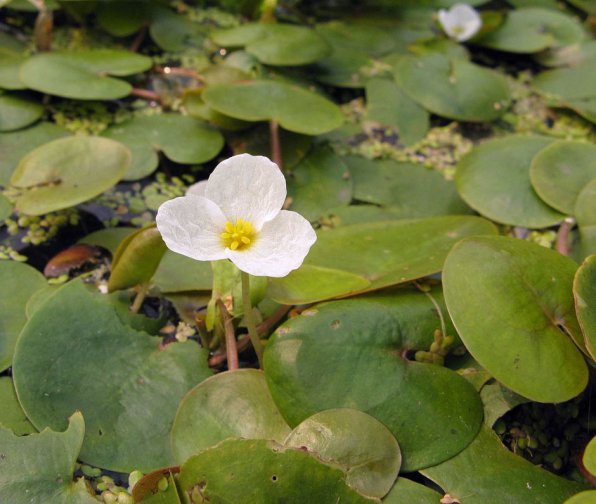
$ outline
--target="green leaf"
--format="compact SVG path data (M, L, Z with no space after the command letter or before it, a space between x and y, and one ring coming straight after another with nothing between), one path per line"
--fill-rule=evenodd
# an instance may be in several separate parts
M458 165L455 179L459 193L468 204L482 215L500 223L531 228L541 228L551 226L561 221L565 216L544 203L537 195L531 185L529 171L531 161L538 152L553 142L551 138L532 136L509 136L504 138L489 140L474 149L462 159Z
M422 473L442 487L445 492L467 504L503 504L504 502L530 504L558 504L583 488L580 484L560 477L536 466L506 449L491 429L484 426L474 441L458 455L435 467L424 469Z
M429 111L438 115L458 120L479 122L497 119L504 113L511 99L508 83L502 75L492 70L473 64L462 58L450 58L438 53L429 53L419 57L407 56L400 58L394 68L394 77L399 87L416 102Z
M496 230L491 223L481 218L462 216L448 216L425 219L376 222L339 227L331 230L319 231L318 239L301 267L283 278L270 279L269 295L276 301L285 304L301 304L314 302L335 297L351 295L411 281L441 271L445 257L453 245L463 237L472 235L495 234Z
M225 130L234 131L244 130L252 126L251 122L242 121L222 114L209 107L202 99L203 88L189 89L184 93L183 100L183 104L189 116L206 121L211 124Z
M401 455L398 444L391 432L381 423L371 416L358 410L347 408L340 408L319 412L308 418L295 427L284 442L285 446L300 449L306 449L315 454L324 461L340 465L346 473L346 483L365 496L381 498L388 493L395 481L401 464Z
M295 66L313 63L329 54L331 48L316 31L305 26L299 26L279 23L271 24L248 23L240 26L223 30L218 30L211 33L211 38L218 44L225 47L244 47L247 52L257 57L260 62L270 65Z
M582 189L577 198L574 212L579 228L581 238L580 245L581 256L586 257L591 254L596 253L596 177Z
M0 292L0 372L11 366L14 349L19 335L27 320L26 311L26 304L33 294L46 286L46 281L41 273L27 264L11 261L1 260L0 265L0 284L2 288Z
M313 150L292 169L288 182L288 196L292 199L291 210L298 212L310 221L316 220L328 209L349 204L352 198L352 182L347 168L340 157L327 147L318 147Z
M19 436L26 435L37 432L31 423L30 423L21 407L15 392L12 379L8 376L2 376L0 379L0 404L2 404L0 411L0 425L9 429Z
M480 391L480 396L484 406L484 422L487 427L492 427L496 421L513 408L530 400L510 390L495 380L491 380L491 382L483 385Z
M101 135L106 137L121 142L132 151L132 164L123 178L127 180L138 180L151 174L159 166L158 152L163 151L166 157L178 163L191 164L206 162L216 156L223 146L223 137L219 131L199 120L177 114L162 114L150 116L139 116L117 125L112 126Z
M348 156L343 158L347 164L354 183L354 199L366 202L399 209L401 218L415 218L436 216L448 214L463 214L470 213L470 209L459 196L453 182L448 181L438 172L413 163L395 161L388 159L371 160L360 156Z
M43 113L43 107L39 102L24 95L13 93L2 93L0 90L0 132L11 131L26 127L39 119Z
M574 141L558 141L541 150L534 156L530 168L530 176L533 187L541 198L549 205L563 213L573 215L578 195L588 182L596 178L596 166L593 161L596 157L596 145Z
M17 43L15 47L6 47L4 36L9 36L3 32L0 36L0 88L12 90L18 90L26 88L20 80L19 77L19 70L22 63L27 59L23 54L25 47Z
M118 37L124 37L129 36L137 32L149 18L149 13L141 2L134 1L114 1L110 2L101 2L97 7L97 22L102 28L112 35Z
M399 477L389 493L383 500L383 504L402 504L406 503L419 504L437 504L443 496L427 486L410 480L403 477Z
M587 490L577 494L566 500L565 500L564 504L592 504L596 498L596 490Z
M535 7L515 9L509 12L504 21L499 27L480 39L475 39L474 43L493 49L516 53L534 53L549 48L558 48L580 42L586 35L581 25L573 18L561 12Z
M170 9L166 8L157 7L152 9L152 21L149 28L149 32L151 37L159 47L166 51L173 52L177 52L192 49L202 48L206 38L207 28L199 23L193 21L186 16L173 13Z
M208 501L219 502L258 502L262 504L273 504L281 502L288 504L314 503L321 504L361 504L380 501L376 499L368 499L349 487L345 482L345 474L339 468L321 463L318 459L304 451L286 448L272 441L229 439L191 458L183 466L178 478L180 491L194 502Z
M38 54L28 59L21 67L20 78L27 87L48 94L69 98L85 100L107 100L125 97L130 93L132 86L124 81L110 76L126 76L145 71L151 67L152 62L150 58L122 50L97 49L82 51L59 51Z
M397 129L399 144L409 146L423 139L428 131L430 120L428 112L421 107L400 89L390 78L372 78L367 81L365 88L367 108L366 119Z
M80 239L78 243L83 243L95 245L102 247L109 251L113 257L120 244L125 238L138 230L133 227L117 227L115 228L107 228L96 231L85 236L84 238Z
M446 259L443 274L445 297L449 312L464 343L476 360L498 380L515 392L538 402L563 402L576 396L586 387L589 371L576 344L585 351L582 334L573 310L572 283L577 266L573 261L551 250L530 242L504 237L474 237L463 240L454 247Z
M4 133L0 133L0 185L6 186L10 184L10 179L20 160L33 149L53 140L67 136L69 136L69 132L58 126L52 123L45 122L41 122L31 127L23 130Z
M202 382L190 391L181 402L171 431L171 442L175 460L179 463L185 462L189 457L215 445L228 438L263 439L273 440L282 443L290 432L290 428L284 420L273 401L262 372L251 369L241 369L218 374Z
M134 502L141 502L147 504L182 504L178 493L174 477L171 472L157 471L144 476L134 487L133 494ZM166 490L160 490L158 484L165 478L168 482ZM144 488L142 492L137 492L137 488L141 485L145 486L152 483L152 488Z
M107 288L110 292L148 283L154 275L167 248L154 224L129 234L120 244L113 257L112 268Z
M585 448L584 453L582 459L584 466L589 473L596 476L596 437L593 437Z
M573 284L573 291L577 318L583 334L585 345L593 359L596 359L596 255L592 255L587 258L576 272Z
M15 387L23 408L33 424L40 429L46 427L59 428L64 425L65 418L75 410L81 410L87 419L87 428L80 459L90 464L122 472L138 469L145 471L172 464L169 443L169 434L179 402L188 390L210 375L206 351L199 348L194 341L163 346L161 338L154 337L125 325L123 315L117 313L111 297L91 292L78 280L65 285L35 312L19 338L13 365Z
M163 293L190 291L210 291L212 287L213 279L211 264L207 261L199 261L168 250L167 250L161 261L153 278L153 282Z
M343 119L340 109L332 102L321 96L296 85L276 81L264 80L253 81L211 86L203 92L203 99L209 106L223 114L246 121L277 121L282 127L294 132L312 135L322 134L341 126Z
M40 146L21 159L11 178L11 185L22 191L16 199L16 209L24 214L38 215L69 207L88 200L116 184L128 170L131 160L130 151L120 143L106 138L78 136L54 140Z
M23 437L17 437L9 430L0 427L0 443L3 455L0 459L0 501L8 503L33 502L59 504L97 504L97 500L89 494L83 479L75 483L72 481L76 460L84 437L85 427L82 415L78 411L70 417L68 426L65 432L53 432L49 430Z
M266 346L264 358L265 375L274 400L290 426L294 426L315 413L326 409L346 407L358 409L371 415L388 427L398 441L403 459L403 470L412 471L446 460L460 451L474 438L482 421L482 406L478 394L468 382L451 370L440 366L406 360L406 351L428 350L433 340L433 333L439 326L439 320L429 299L422 293L403 292L392 295L368 297L324 303L303 312L301 316L291 319L278 328Z
M13 205L11 201L7 197L0 193L0 225L2 225L7 218L12 214L13 209Z

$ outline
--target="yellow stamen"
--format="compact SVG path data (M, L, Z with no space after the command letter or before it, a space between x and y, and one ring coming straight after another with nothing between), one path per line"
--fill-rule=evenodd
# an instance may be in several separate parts
M242 219L237 219L236 225L229 221L225 224L224 229L220 236L225 247L234 250L244 250L250 247L250 245L254 242L255 236L255 230L251 223Z

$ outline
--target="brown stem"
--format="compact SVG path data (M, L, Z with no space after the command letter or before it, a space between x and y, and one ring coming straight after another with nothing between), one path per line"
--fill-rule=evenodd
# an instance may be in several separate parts
M52 11L47 9L43 3L42 3L35 22L34 33L34 38L36 49L41 52L47 52L51 50L53 33L53 15Z
M130 93L131 95L139 97L147 100L160 102L161 98L159 94L153 91L142 89L137 88L133 88Z
M569 238L570 232L574 225L576 221L571 217L566 217L559 228L556 239L556 250L561 254L566 256L569 255Z
M134 39L129 47L129 51L137 53L139 49L145 38L148 31L148 25L144 23Z
M220 298L216 302L222 315L224 325L225 333L226 352L228 368L230 371L237 370L239 366L238 361L238 351L236 338L231 316Z
M272 161L276 163L283 172L283 163L281 147L279 132L279 125L277 121L271 120L269 123L270 135L271 153L271 157Z
M188 68L180 67L158 66L153 69L158 73L169 75L176 75L193 78L199 81L203 82L204 78L199 73L192 69Z
M134 313L138 313L142 305L147 293L149 289L149 283L145 283L140 285L138 289L135 297L133 303L130 308L130 311Z
M282 305L273 313L266 319L257 326L257 332L259 335L261 337L269 333L271 329L285 317L292 307L291 305Z

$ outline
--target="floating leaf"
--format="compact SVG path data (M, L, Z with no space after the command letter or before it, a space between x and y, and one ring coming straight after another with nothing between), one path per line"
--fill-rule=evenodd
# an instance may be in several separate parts
M505 502L529 504L558 504L583 488L580 484L560 477L536 466L506 449L491 429L484 426L474 441L461 453L437 466L425 469L421 472L439 485L448 493L466 504L501 504Z
M190 391L181 402L171 432L172 449L177 463L183 463L191 456L228 438L263 439L273 440L282 443L290 432L290 428L283 419L273 401L262 372L251 369L242 369L218 374L202 382Z
M593 359L596 359L596 255L590 255L577 270L573 284L573 290L575 302L575 309L578 321L583 333L585 345Z
M213 276L211 264L205 261L198 261L174 252L167 250L161 261L153 278L153 282L161 291L165 293L189 291L210 291L213 283Z
M137 231L137 229L132 227L117 227L115 228L107 228L96 231L87 235L78 242L81 243L85 243L99 246L109 251L113 256L122 241L133 232Z
M0 35L0 88L14 90L25 89L25 87L19 78L19 70L22 63L26 60L26 56L22 55L27 48L13 37L11 37L3 31Z
M191 49L201 48L206 39L207 27L193 21L186 16L175 14L169 8L154 7L152 10L152 21L149 28L149 32L151 37L159 47L166 51L175 52Z
M58 126L52 123L45 122L41 122L31 127L23 130L0 133L0 185L6 186L9 185L12 174L21 159L28 153L37 147L52 140L68 136L69 132Z
M516 53L534 53L549 48L558 48L580 42L585 36L584 30L576 20L564 13L537 7L517 8L509 12L504 21L499 27L480 39L475 39L474 43L493 49Z
M286 304L301 304L373 290L417 279L441 271L444 259L452 246L465 236L497 233L494 226L484 219L464 216L448 216L425 219L377 222L347 226L319 232L318 239L301 267L284 278L272 279L270 283L269 295L278 302Z
M561 221L565 216L545 204L536 194L531 185L529 171L531 161L538 152L553 142L551 138L532 136L510 136L503 138L490 140L475 148L461 160L457 167L456 180L457 189L464 200L482 215L500 223L531 228L541 228L551 226Z
M584 453L582 459L583 464L586 470L592 475L596 475L596 437L593 437L585 448Z
M234 131L244 130L252 126L251 122L242 121L222 114L209 107L202 99L203 88L189 89L184 93L183 100L183 104L189 116L198 118L225 130Z
M37 101L23 95L12 93L2 93L0 90L0 132L11 131L26 127L39 119L43 113L43 106Z
M124 289L148 283L154 275L167 248L160 234L155 225L151 225L130 234L121 242L113 257L112 264L112 269L108 284L108 291L112 291Z
M123 472L139 469L145 471L168 465L172 462L169 446L169 433L179 401L187 391L210 374L207 364L207 353L191 341L162 346L160 338L152 337L125 324L132 315L116 312L112 297L91 292L79 281L72 281L64 286L35 312L19 338L13 365L15 387L24 410L36 428L63 426L66 417L75 410L80 409L89 420L80 458L90 464Z
M14 349L19 335L27 320L25 309L27 302L34 293L46 286L46 281L41 273L27 264L11 261L0 261L0 283L1 287L0 296L0 370L4 370L11 365Z
M304 65L314 62L326 56L330 51L330 47L318 33L308 27L277 23L273 24L257 23L248 23L237 27L221 30L217 30L211 33L211 38L218 44L225 47L244 47L247 52L255 56L264 64L289 66Z
M37 432L31 423L30 423L21 407L15 392L12 380L9 376L0 377L0 404L2 404L0 411L0 425L9 429L18 436L26 435Z
M272 441L254 440L230 439L202 452L188 460L183 466L178 479L180 491L189 499L199 502L204 501L235 502L259 502L263 504L274 504L282 501L288 504L308 503L327 504L362 504L380 501L366 498L349 487L345 482L345 474L339 468L321 463L318 459L303 451L284 447Z
M492 382L481 387L480 394L484 407L484 422L488 427L492 427L496 421L513 408L524 403L529 402L527 398L519 395L505 387L499 382L492 380Z
M131 160L130 151L120 143L106 138L77 136L54 140L35 149L21 160L11 178L11 184L22 191L16 200L17 211L31 215L38 215L69 207L88 200L116 184L128 170Z
M340 157L333 153L331 149L324 147L318 147L313 150L292 169L291 176L288 181L288 194L292 201L291 209L299 213L309 220L313 221L320 217L326 210L343 205L348 205L352 198L352 182L347 168Z
M83 478L76 483L72 481L76 460L84 437L85 427L82 415L77 412L70 417L68 426L65 432L53 432L49 430L23 437L17 437L9 430L0 427L0 443L3 455L0 459L0 500L7 503L30 502L50 502L54 504L97 504L97 500L88 491Z
M213 86L206 89L203 94L204 101L212 108L226 115L247 121L277 121L282 127L294 132L312 135L322 134L341 126L343 118L339 108L332 102L321 96L296 85L276 81L262 80Z
M581 248L582 256L585 257L596 252L596 177L585 186L578 196L576 201L574 213L578 224L581 238L580 244Z
M150 116L138 116L128 121L111 127L102 134L106 137L121 142L132 151L132 164L123 178L127 180L136 180L150 175L157 167L159 163L158 152L163 151L166 156L173 161L187 164L202 163L211 159L216 156L223 146L223 137L217 130L203 122L195 119L177 114L162 114Z
M504 113L511 99L508 84L504 77L495 71L473 64L462 58L450 58L438 53L429 53L420 57L406 56L400 58L394 68L394 77L399 87L415 101L429 111L441 116L466 121L490 121L498 118Z
M395 127L398 134L398 142L403 145L409 146L421 140L426 134L429 128L429 113L421 107L400 89L392 79L374 78L367 81L365 89L367 106L367 119L388 126Z
M69 98L85 100L105 100L121 98L127 96L133 87L123 80L109 76L126 76L145 71L151 67L152 62L150 58L122 50L96 49L94 50L59 52L60 51L41 53L30 58L21 67L20 78L27 87L48 94Z
M556 252L533 243L506 237L474 237L463 240L452 249L445 262L443 277L446 303L457 330L467 348L477 361L498 380L512 390L535 401L546 402L563 402L576 396L585 388L588 378L588 370L582 355L574 344L585 350L583 338L575 315L571 290L576 267L574 262Z
M343 467L347 475L346 483L364 495L380 498L387 494L395 482L401 463L401 456L398 444L391 432L381 423L371 416L358 410L346 408L340 408L319 412L308 418L295 427L284 442L284 446L308 450L323 460Z
M135 503L140 502L147 504L182 504L178 493L174 476L173 471L180 472L178 467L171 468L161 469L145 475L133 488L132 495ZM167 488L164 490L160 489L160 485L163 485L164 480L167 481Z
M321 304L284 323L274 334L266 346L264 358L265 375L274 400L291 427L315 413L326 409L346 407L358 409L371 415L388 427L399 442L405 471L412 471L448 459L464 448L475 437L482 419L482 408L479 396L468 382L452 371L440 366L407 360L405 356L408 351L428 349L433 341L433 332L440 325L434 307L424 293L407 293L361 298Z
M463 214L470 213L470 209L460 198L453 183L448 181L438 172L413 163L393 161L389 159L371 160L358 156L348 156L343 159L348 165L354 184L354 198L358 200L399 209L401 218L411 218L428 217L449 214Z
M439 493L425 485L412 481L403 477L399 477L389 493L383 500L383 504L401 504L405 503L428 504L437 504L440 500L442 496Z
M596 178L596 166L593 161L596 157L596 146L591 144L573 141L557 141L538 152L531 162L530 175L532 185L540 197L549 205L563 213L573 215L578 195L587 183Z
M116 1L114 2L101 2L97 7L97 21L102 28L112 35L119 37L124 37L129 36L137 32L144 24L148 22L150 16L144 4L134 1Z
M566 500L563 504L593 504L596 498L596 490L587 490L577 494Z

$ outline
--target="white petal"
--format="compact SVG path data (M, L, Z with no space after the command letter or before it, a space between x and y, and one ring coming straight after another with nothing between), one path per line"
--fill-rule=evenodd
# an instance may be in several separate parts
M469 39L475 35L480 29L482 25L482 21L478 12L472 7L466 4L456 4L449 10L440 9L438 13L438 19L446 34L450 37L460 41L464 41Z
M192 195L205 197L207 182L206 180L202 180L188 187L185 193L185 195Z
M206 189L205 196L219 206L228 220L235 223L238 218L250 221L256 230L260 230L263 224L276 216L282 207L286 197L286 183L283 175L275 163L262 156L254 156L247 154L242 154L230 158L220 163L215 169L209 178Z
M203 197L192 195L175 198L164 203L159 207L156 219L157 226L168 248L173 251L198 260L216 260L226 258L225 247L220 237L226 222L225 216L215 203Z
M282 277L288 275L291 271L300 267L310 248L316 241L316 234L311 225L306 219L296 212L282 210L273 220L266 222L257 236L254 244L249 249L238 251L226 250L227 255L239 269L255 276Z

